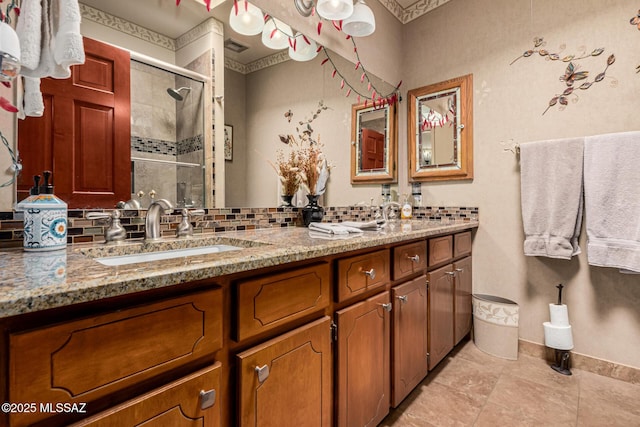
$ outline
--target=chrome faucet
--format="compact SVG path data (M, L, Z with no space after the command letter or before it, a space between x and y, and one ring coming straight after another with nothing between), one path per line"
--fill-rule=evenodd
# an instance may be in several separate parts
M382 212L384 220L388 221L392 221L398 219L398 215L393 208L398 208L398 213L401 208L401 207L400 203L394 201L391 201L383 203L382 208Z
M173 211L173 207L171 203L165 199L160 199L155 201L149 206L146 217L145 224L145 240L156 240L161 237L160 228L160 224L161 208L165 214L169 214Z

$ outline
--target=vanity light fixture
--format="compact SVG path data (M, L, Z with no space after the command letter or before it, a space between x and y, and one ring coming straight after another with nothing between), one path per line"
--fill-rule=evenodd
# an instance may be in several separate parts
M351 16L354 10L353 0L317 0L316 5L316 11L321 17L328 20L337 21L345 19Z
M293 38L293 32L290 26L275 18L269 17L264 26L262 33L262 42L266 47L277 50L281 50L287 48L289 45L289 38Z
M353 13L342 22L342 30L344 33L353 37L362 37L370 35L375 31L375 18L371 9L365 4L364 0L358 0L353 9Z
M10 25L5 22L0 22L0 81L8 82L13 80L18 74L20 70L20 43L16 32Z
M318 52L317 46L316 42L312 39L308 38L301 33L297 32L295 36L290 40L290 44L288 52L290 58L296 61L308 61L313 59L317 56Z
M260 34L263 30L265 23L262 11L257 7L245 0L235 0L230 12L229 23L232 29L238 33L243 35L250 36Z

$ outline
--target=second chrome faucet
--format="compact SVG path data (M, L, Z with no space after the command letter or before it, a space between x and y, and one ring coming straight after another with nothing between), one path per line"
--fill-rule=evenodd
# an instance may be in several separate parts
M167 199L160 199L153 202L148 208L145 223L145 240L156 240L161 237L160 224L161 213L169 214L174 210L172 205Z

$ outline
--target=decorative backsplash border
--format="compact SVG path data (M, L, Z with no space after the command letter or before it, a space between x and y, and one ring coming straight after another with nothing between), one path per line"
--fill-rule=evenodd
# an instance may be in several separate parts
M300 208L293 207L279 208L225 208L205 209L205 215L193 217L194 233L207 233L277 227L302 226ZM69 244L96 242L104 241L104 228L108 222L104 219L94 220L86 219L86 213L97 210L68 210L68 220L67 239ZM421 207L414 209L414 219L444 221L477 221L479 216L478 208L460 207ZM0 212L0 248L17 248L23 245L23 214L19 212ZM368 221L372 219L372 212L368 206L354 206L350 207L326 207L324 221L331 222L354 221ZM124 210L121 219L121 223L127 231L127 239L143 239L146 210ZM181 220L181 215L177 214L165 215L161 218L161 231L164 236L173 236L176 228Z

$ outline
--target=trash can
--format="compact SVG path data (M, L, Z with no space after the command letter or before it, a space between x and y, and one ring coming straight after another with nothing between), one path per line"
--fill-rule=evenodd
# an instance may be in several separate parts
M517 360L518 350L518 336L519 308L517 303L507 299L491 295L472 294L473 320L473 337L475 345L482 351L494 356L511 360Z

